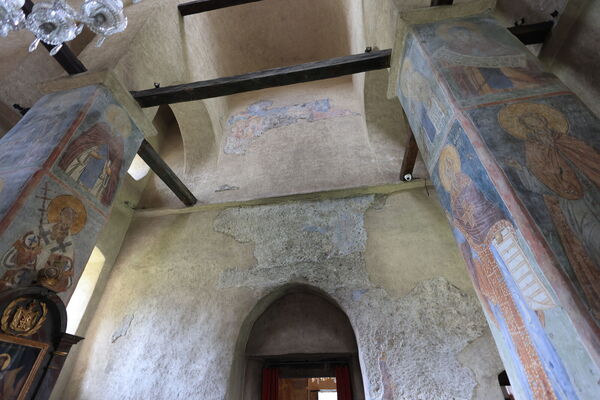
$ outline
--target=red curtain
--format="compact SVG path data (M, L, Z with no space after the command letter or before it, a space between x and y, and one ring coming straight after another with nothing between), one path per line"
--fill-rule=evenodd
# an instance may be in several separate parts
M264 368L262 376L262 400L278 400L279 372L276 368Z
M336 374L337 396L339 400L352 400L352 392L351 387L350 374L348 366L337 366L335 370Z

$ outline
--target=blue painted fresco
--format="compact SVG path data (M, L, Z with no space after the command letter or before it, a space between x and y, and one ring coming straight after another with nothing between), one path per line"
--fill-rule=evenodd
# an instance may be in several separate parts
M465 107L494 102L526 94L528 95L552 92L567 89L555 76L544 71L535 57L514 36L506 35L505 28L489 15L413 26L413 31L424 48L428 56L435 64L435 68L441 72L454 98L461 107Z
M588 307L592 316L600 323L600 235L600 123L582 103L572 95L561 95L515 103L478 108L469 112L470 117L479 130L482 138L522 200L548 242L552 247L564 271L575 285L579 295Z
M228 134L224 148L225 154L244 154L252 142L269 130L302 122L312 122L339 117L357 115L361 114L344 109L338 109L332 106L330 99L321 99L306 103L276 107L272 107L273 101L262 101L252 104L244 111L230 117L227 122Z
M544 331L538 317L524 299L521 287L517 286L511 273L492 241L502 229L497 226L510 227L517 233L519 246L525 246L506 207L460 125L455 123L439 160L432 174L432 178L439 194L441 203L447 214L473 277L475 286L484 302L484 308L492 326L501 331L505 346L500 347L501 351L509 352L511 358L521 360L515 364L516 370L511 371L511 376L517 380L523 395L530 399L543 398L554 396L558 399L574 399L578 398L562 362ZM528 263L535 264L535 260L530 259ZM507 320L511 320L511 325L507 326ZM446 162L450 167L444 170Z
M453 116L453 107L448 103L441 87L435 80L432 66L420 49L417 39L413 34L409 33L405 41L405 52L399 80L398 96L414 133L417 142L420 148L428 150L420 152L429 171L433 168Z
M101 86L92 86L46 96L28 112L27 116L0 140L0 290L26 286L36 282L58 293L64 301L68 301L94 247L98 234L105 223L118 186L137 151L143 136L124 109L116 103L109 91Z
M94 203L103 210L107 210L114 198L118 185L128 171L122 166L130 164L137 151L143 135L123 109L114 102L110 93L104 89L99 90L92 107L77 129L69 145L64 148L57 162L52 169L53 174L68 182L77 182L80 189L80 194Z
M0 155L0 175L4 171L13 171L25 167L40 167L44 164L66 132L80 115L80 111L84 108L85 103L92 97L95 90L92 86L75 91L62 92L46 96L41 99L32 108L17 124L17 125L1 138Z
M597 370L581 357L573 358L571 349L589 353L592 359L600 357L597 326L600 322L600 160L600 123L556 77L543 71L541 64L521 43L488 14L410 26L405 41L397 92L450 222L485 310L511 380L521 398L597 398L597 388L588 383L597 380ZM579 335L556 341L546 333L547 316L552 316L551 326L570 324ZM454 123L432 129L438 103L445 104ZM504 202L513 200L515 194L518 200L510 209L523 211L518 220L522 232ZM495 180L491 179L486 168L490 168ZM469 139L477 143L476 151Z

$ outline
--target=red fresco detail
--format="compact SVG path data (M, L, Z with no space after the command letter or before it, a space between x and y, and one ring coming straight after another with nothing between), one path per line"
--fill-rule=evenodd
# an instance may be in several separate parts
M0 222L0 234L2 234L10 225L27 198L37 186L41 179L53 164L64 147L68 142L84 119L92 105L97 95L97 90L90 98L81 110L76 118L50 156L43 165L42 169L33 174L17 198L13 203L2 220Z

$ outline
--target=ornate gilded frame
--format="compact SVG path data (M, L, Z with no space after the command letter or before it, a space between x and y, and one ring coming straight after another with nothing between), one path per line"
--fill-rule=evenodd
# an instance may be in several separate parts
M24 400L33 383L33 382L40 367L49 348L49 344L35 341L11 335L0 334L0 341L38 349L40 350L23 386L19 393L17 400Z

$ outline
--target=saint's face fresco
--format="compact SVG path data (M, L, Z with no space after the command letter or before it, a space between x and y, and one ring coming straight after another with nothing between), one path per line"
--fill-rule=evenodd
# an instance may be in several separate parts
M598 139L584 140L589 134L590 126L583 132L579 131L580 122L577 116L583 110L575 111L570 118L555 107L562 100L559 96L543 102L523 102L483 109L472 113L476 125L488 124L495 113L499 127L482 135L491 150L496 156L516 190L522 194L525 202L532 208L534 218L541 228L544 235L549 242L558 244L561 251L557 254L565 271L571 278L593 317L600 322L600 246L597 239L600 234L600 204L599 200L600 168L600 154L593 144Z
M482 302L503 358L520 395L525 398L578 398L573 382L579 391L584 390L586 378L567 374L562 362L571 370L582 361L569 356L569 349L580 345L580 340L586 341L586 350L597 348L593 324L600 325L600 144L600 123L596 117L552 75L544 72L539 62L503 27L487 15L410 26L405 39L397 90L425 162L437 189ZM444 104L445 117L439 127L432 124L439 104ZM556 340L557 327L567 327L573 332ZM567 292L567 301L561 305L556 295ZM561 290L552 290L547 277ZM567 313L576 313L578 317L570 320Z
M39 223L36 228L23 234L0 258L1 266L7 270L0 279L0 289L22 286L37 282L57 292L63 292L72 286L74 255L73 249L76 242L75 236L86 226L87 212L82 202L76 197L69 195L63 195L52 198L48 197L49 189L47 184L38 197L41 201L39 212Z
M543 333L543 325L540 319L541 312L556 307L553 297L540 278L521 237L511 220L510 215L493 189L488 176L477 176L476 180L466 172L479 170L478 162L468 145L463 130L455 128L449 138L450 143L444 146L432 178L444 195L442 203L454 228L454 232L489 320L493 323L494 329L504 334L505 342L504 349L520 360L518 367L520 386L530 399L566 398L552 384L556 379L568 384L568 378L552 345ZM453 143L459 144L461 155Z

